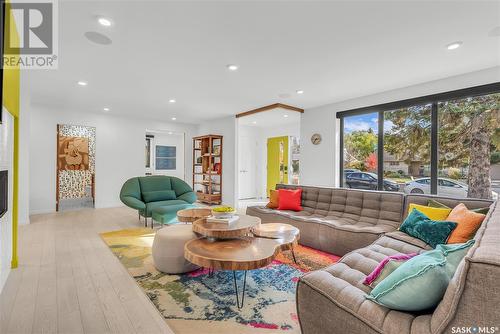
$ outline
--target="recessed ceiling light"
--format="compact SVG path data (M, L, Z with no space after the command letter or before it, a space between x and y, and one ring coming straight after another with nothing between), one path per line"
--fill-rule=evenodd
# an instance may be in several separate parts
M84 81L78 81L77 84L81 86L87 86L88 84L88 82Z
M169 135L172 135L174 133L172 132L168 132Z
M112 25L112 21L109 19L104 17L100 17L99 19L98 17L98 22L103 26L108 27Z
M255 121L253 121L252 124L257 124L257 122Z
M169 103L176 103L176 100L175 99L171 99L170 98Z
M238 70L239 66L238 68L238 65L233 64L229 64L228 66L227 64L227 68L231 71L235 71Z
M456 42L451 43L447 45L447 49L449 50L453 50L458 48L464 43L460 41L456 41Z
M297 90L296 93L298 94L302 94L305 92L302 90Z
M105 107L104 106L103 111L108 112L110 111L110 108L109 107Z
M171 120L175 121L177 118L176 117L172 117Z
M286 118L290 117L286 114L284 115L282 116Z

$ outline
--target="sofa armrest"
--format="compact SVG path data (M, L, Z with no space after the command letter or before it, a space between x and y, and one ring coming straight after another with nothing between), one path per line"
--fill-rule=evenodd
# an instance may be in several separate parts
M177 197L177 199L185 201L191 204L195 202L197 199L197 197L195 193L193 192L187 192Z
M122 196L121 199L123 203L129 207L130 207L137 210L144 210L146 207L145 203L144 203L136 198L131 196Z

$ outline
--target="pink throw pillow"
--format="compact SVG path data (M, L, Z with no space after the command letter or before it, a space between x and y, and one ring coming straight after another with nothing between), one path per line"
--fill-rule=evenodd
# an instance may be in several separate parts
M412 253L410 254L397 254L389 256L383 259L376 267L373 272L368 275L363 282L363 284L373 287L375 287L382 279L386 277L400 265L406 261L419 254L416 253Z

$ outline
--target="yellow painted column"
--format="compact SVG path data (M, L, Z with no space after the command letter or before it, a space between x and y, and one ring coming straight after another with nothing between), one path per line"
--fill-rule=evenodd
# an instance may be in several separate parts
M14 136L13 169L13 193L12 216L12 253L11 268L17 268L18 264L18 216L19 194L19 126L20 104L20 69L17 65L16 67L4 68L3 75L3 97L2 102L8 112L13 115L14 121ZM9 1L7 1L5 10L8 15L9 29L5 29L5 33L10 33L10 40L13 45L19 45L19 35L16 28L14 18L10 9Z
M18 240L18 211L19 189L19 123L19 117L14 117L14 143L13 166L13 199L12 222L12 253L11 268L13 269L18 267L18 246L17 248Z

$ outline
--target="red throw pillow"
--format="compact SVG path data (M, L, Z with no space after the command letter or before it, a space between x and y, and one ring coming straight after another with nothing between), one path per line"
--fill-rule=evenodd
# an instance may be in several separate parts
M279 189L279 205L278 210L285 210L302 211L303 209L301 205L301 200L302 190L303 189L299 188L295 190L283 189Z

